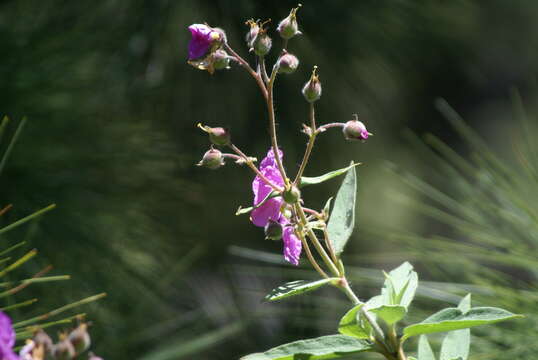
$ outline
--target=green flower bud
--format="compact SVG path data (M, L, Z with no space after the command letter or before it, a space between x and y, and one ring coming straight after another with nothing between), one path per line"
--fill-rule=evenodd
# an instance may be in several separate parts
M271 220L270 219L264 229L265 231L265 238L269 240L272 240L277 241L282 239L282 235L283 233L281 224L275 221Z
M278 63L278 72L281 73L291 74L292 73L296 70L299 64L299 61L296 56L293 55L286 52L286 53L279 58Z
M318 77L316 73L317 69L317 66L314 66L311 77L305 84L302 90L302 93L306 100L311 103L316 101L320 98L322 91L321 84Z
M270 37L269 37L264 29L261 29L258 33L256 37L253 42L253 49L255 54L262 57L266 55L270 50L272 46L272 41Z
M285 189L282 196L285 202L289 204L294 204L299 200L301 195L300 190L296 187L292 185L289 189Z
M207 151L204 155L202 159L197 165L198 166L203 166L213 170L219 168L225 164L224 162L222 153L219 150L211 148L211 149Z
M217 49L213 54L213 65L214 69L218 70L225 69L229 69L230 58L226 52L227 51L225 51L221 49Z
M211 127L198 124L197 126L201 129L207 133L208 133L210 141L215 145L224 146L229 144L230 142L230 134L228 130L224 128L220 127L211 128Z
M277 30L283 39L290 39L296 35L300 35L302 33L298 30L298 26L296 18L296 12L302 5L298 3L298 7L291 9L290 14L278 24Z

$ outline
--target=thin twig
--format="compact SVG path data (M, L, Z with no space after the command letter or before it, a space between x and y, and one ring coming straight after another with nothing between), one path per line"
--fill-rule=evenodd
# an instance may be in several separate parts
M245 162L256 174L258 176L268 185L274 190L278 192L282 192L284 190L279 187L271 182L266 176L262 174L259 170L253 163L251 159L247 156L238 148L233 144L230 144L229 147L241 157Z
M294 181L294 185L297 187L299 183L307 164L313 148L316 137L316 133L315 112L314 103L310 103L309 120L310 118L310 135L308 143L301 163L298 172Z
M274 108L273 99L273 90L274 84L278 70L278 66L276 64L273 68L267 87L267 103L268 113L270 125L270 134L272 145L273 151L279 171L286 185L289 185L289 179L287 178L285 170L283 166L282 161L279 155L278 143L276 133L276 128Z

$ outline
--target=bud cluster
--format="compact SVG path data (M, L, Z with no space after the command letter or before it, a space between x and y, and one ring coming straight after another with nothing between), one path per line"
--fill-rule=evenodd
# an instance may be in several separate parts
M77 358L83 353L88 350L91 344L90 336L87 331L88 327L88 323L81 323L74 329L68 333L64 333L60 334L58 342L54 343L49 335L44 330L40 329L35 332L33 338L26 340L26 344L22 348L20 352L20 360L69 360ZM103 360L90 352L89 360Z

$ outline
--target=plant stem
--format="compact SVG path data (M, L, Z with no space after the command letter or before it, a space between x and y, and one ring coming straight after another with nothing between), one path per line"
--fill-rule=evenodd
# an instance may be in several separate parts
M267 85L267 103L268 113L270 125L270 134L272 145L273 151L279 171L285 183L285 185L289 185L289 179L287 178L285 170L283 166L282 161L279 155L278 143L276 133L276 128L274 108L273 99L273 89L278 69L278 65L274 65L271 76Z
M268 185L276 191L281 193L283 189L282 189L274 184L262 174L259 170L253 163L251 159L247 156L238 148L232 143L229 146L232 150L238 154L245 162L256 174L258 176Z
M264 57L259 57L259 62L261 70L261 74L262 78L266 85L269 81L269 78L267 74L266 68L265 59Z
M297 186L299 183L307 164L313 148L316 137L316 131L315 112L314 103L310 103L310 113L309 111L310 127L311 131L308 143L298 172L294 181L294 185Z
M346 125L343 123L327 123L329 124L325 124L319 127L316 132L319 133L323 132L330 128L337 127L342 127L342 128Z
M225 50L231 54L236 60L236 61L244 67L255 80L257 83L265 99L267 100L268 96L268 92L263 80L260 75L255 72L252 68L249 63L245 60L239 55L226 43L224 45Z
M308 258L310 262L317 272L324 278L329 278L329 277L316 261L312 254L307 241L306 240L303 232L301 231L296 232L296 233L299 237L300 238Z
M336 276L341 276L341 275L337 268L321 244L317 238L317 237L313 230L308 227L308 222L304 211L301 205L297 203L296 207L296 211L299 217L302 226L307 230L307 234L325 263L332 273Z
M398 348L398 360L407 360L407 358L403 350L403 349L401 342Z
M383 345L387 352L390 354L390 350L386 343L384 333L377 323L368 312L364 305L359 310L362 316L369 322L373 329L375 334L376 339L379 343ZM350 287L347 280L344 276L340 282L339 286L348 297L354 305L365 304L361 302Z

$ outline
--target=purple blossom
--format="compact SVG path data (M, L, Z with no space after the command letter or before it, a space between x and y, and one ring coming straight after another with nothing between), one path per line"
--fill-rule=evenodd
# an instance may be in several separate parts
M11 319L4 312L0 311L0 360L18 360L19 358L13 351L13 347L15 343L15 332L12 325Z
M260 227L265 227L271 221L279 223L283 228L283 239L284 249L283 251L285 260L295 265L298 265L302 244L295 234L294 229L288 218L283 215L281 210L284 204L284 200L280 197L277 197L267 200L260 206L252 211L251 216L251 220L253 224ZM275 185L280 187L284 187L284 182L278 168L273 150L270 149L265 158L261 161L259 170L265 177ZM252 184L252 188L254 195L254 205L257 205L265 199L273 190L271 186L267 184L257 175ZM279 157L282 158L283 154L279 149Z
M302 249L302 244L300 239L295 235L294 230L292 226L285 226L283 233L283 238L284 248L283 252L285 260L296 266L299 264L299 260Z
M189 44L189 60L198 59L206 55L213 41L217 40L220 36L218 33L208 26L204 24L193 24L188 27L189 31L191 32L192 36L191 40Z

